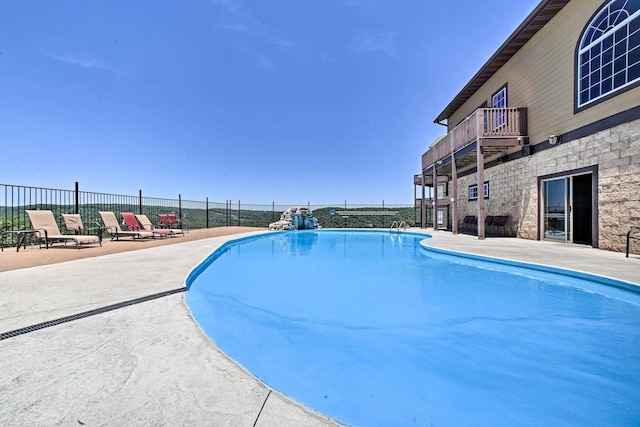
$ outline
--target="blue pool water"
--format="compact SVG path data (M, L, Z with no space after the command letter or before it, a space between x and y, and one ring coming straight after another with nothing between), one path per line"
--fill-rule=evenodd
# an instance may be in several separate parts
M188 277L187 302L196 320L221 349L266 383L290 397L345 424L361 426L499 426L640 425L640 295L626 290L623 282L609 281L610 286L545 269L536 270L426 250L419 243L426 235L367 231L319 231L278 232L226 243Z

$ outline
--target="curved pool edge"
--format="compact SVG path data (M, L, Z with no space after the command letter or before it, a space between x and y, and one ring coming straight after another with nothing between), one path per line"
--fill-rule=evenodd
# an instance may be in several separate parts
M431 239L425 239L420 242L421 247L428 251L453 256L479 261L488 262L513 267L523 268L546 273L552 273L571 278L583 280L629 292L640 296L640 285L632 282L604 275L572 269L565 267L561 267L545 264L500 257L496 256L483 255L450 249L444 249L432 246L426 243L432 241Z
M266 230L264 231L252 232L248 235L244 235L237 237L232 237L224 242L201 260L191 269L185 278L185 287L187 292L193 282L202 272L204 270L223 253L225 249L237 243L242 241L255 239L265 235L265 234L284 233L281 231L270 231Z
M282 234L292 232L296 233L319 232L325 233L351 231L378 233L382 233L387 232L400 235L409 235L424 236L426 241L433 236L425 232L421 232L413 230L396 232L391 232L386 229L369 229L347 228L326 228L328 229L304 230L272 231L267 230L263 231L253 232L249 235L232 238L226 241L208 255L192 268L185 278L185 287L187 292L194 280L213 262L223 254L226 249L237 243L262 238L266 235Z
M200 331L218 351L222 356L263 386L270 391L270 395L275 393L284 403L279 403L282 405L290 404L312 417L318 421L315 425L345 426L345 425L327 415L312 408L298 401L280 390L274 388L259 378L238 361L225 352L206 332L197 320L187 302L186 295L183 295L183 303L191 319ZM346 230L352 231L384 233L390 231L385 229L330 229L310 230L288 231L271 231L267 230L263 231L252 232L248 235L235 236L231 236L196 264L185 277L185 286L187 293L191 285L206 268L223 254L225 250L240 242L245 242L261 238L263 238L268 235L281 234L291 232L321 232L325 233L334 232L342 232ZM424 237L426 241L433 236L427 233L412 230L410 231L400 231L398 235L405 235L409 234ZM269 397L265 398L265 406Z
M611 277L560 267L506 258L482 255L450 249L444 249L431 246L427 243L432 241L433 235L422 231L411 230L398 232L400 236L409 234L425 237L419 243L420 247L432 252L468 259L528 269L595 282L599 284L631 292L640 296L640 285ZM292 404L314 418L318 423L314 422L310 425L330 425L341 426L345 425L325 414L302 403L282 391L275 388L259 378L238 361L226 353L203 329L192 313L185 296L183 301L193 321L202 333L224 357L250 376L281 400L280 405ZM221 244L194 266L185 278L185 283L187 292L193 282L208 266L222 255L226 249L240 242L255 240L270 235L292 232L337 232L352 231L385 233L390 231L383 229L323 229L321 230L280 231L261 231L253 234L230 238ZM263 409L269 399L269 395L267 395Z
M279 390L275 389L255 375L239 362L224 351L205 331L195 317L186 299L186 295L182 293L182 302L190 318L202 335L216 349L219 354L245 374L269 391L263 403L261 411L257 416L256 423L260 421L267 424L285 420L295 422L291 424L286 422L282 425L306 425L308 424L298 424L299 418L288 409L286 405L291 405L314 420L308 425L317 426L330 426L341 427L345 426L334 419L301 403ZM222 254L225 249L240 241L246 241L263 237L269 235L287 232L263 230L214 238L226 240L199 261L187 274L184 281L187 292L191 284L203 270ZM276 402L270 401L272 395Z

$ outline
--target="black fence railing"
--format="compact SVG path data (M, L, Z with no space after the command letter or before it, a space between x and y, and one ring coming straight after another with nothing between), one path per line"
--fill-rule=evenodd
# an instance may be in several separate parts
M177 199L149 197L143 195L141 189L138 195L125 195L80 191L78 182L75 188L71 190L0 184L0 231L12 231L29 229L30 225L26 210L51 210L58 222L61 231L65 230L61 217L62 213L76 213L81 215L83 222L87 228L101 223L99 211L113 211L119 219L121 212L132 212L138 214L145 214L154 224L158 223L158 215L162 213L175 213L182 221L185 228L194 229L234 226L265 227L278 220L283 212L293 206L308 206L323 228L365 228L370 227L383 228L390 227L395 220L399 223L403 221L410 226L419 225L421 216L420 209L411 204L403 205L367 204L320 204L314 205L309 202L302 204L249 204L228 200L220 202L185 200L179 195ZM353 215L340 215L345 211L357 212ZM367 211L376 210L375 215L367 215ZM14 241L4 241L4 245L13 245Z

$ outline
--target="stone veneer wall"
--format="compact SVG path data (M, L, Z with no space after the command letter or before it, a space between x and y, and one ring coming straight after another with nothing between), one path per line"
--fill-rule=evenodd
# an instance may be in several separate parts
M626 234L632 226L640 227L640 119L575 140L562 143L550 149L490 168L485 170L485 180L489 182L489 199L485 199L485 215L511 215L507 229L520 238L537 239L538 215L538 177L590 166L598 165L598 201L594 204L598 211L599 248L624 252L626 243ZM477 215L477 201L468 201L468 187L478 181L475 173L458 179L458 203L459 220L466 215ZM640 253L640 247L633 250Z

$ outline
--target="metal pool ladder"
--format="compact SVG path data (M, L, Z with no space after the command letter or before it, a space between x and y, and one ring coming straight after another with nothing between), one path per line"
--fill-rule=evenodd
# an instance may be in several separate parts
M395 221L394 220L390 228L390 232L393 232L394 230L399 233L401 228L402 228L405 232L408 227L408 226L405 221L399 221L401 222Z

